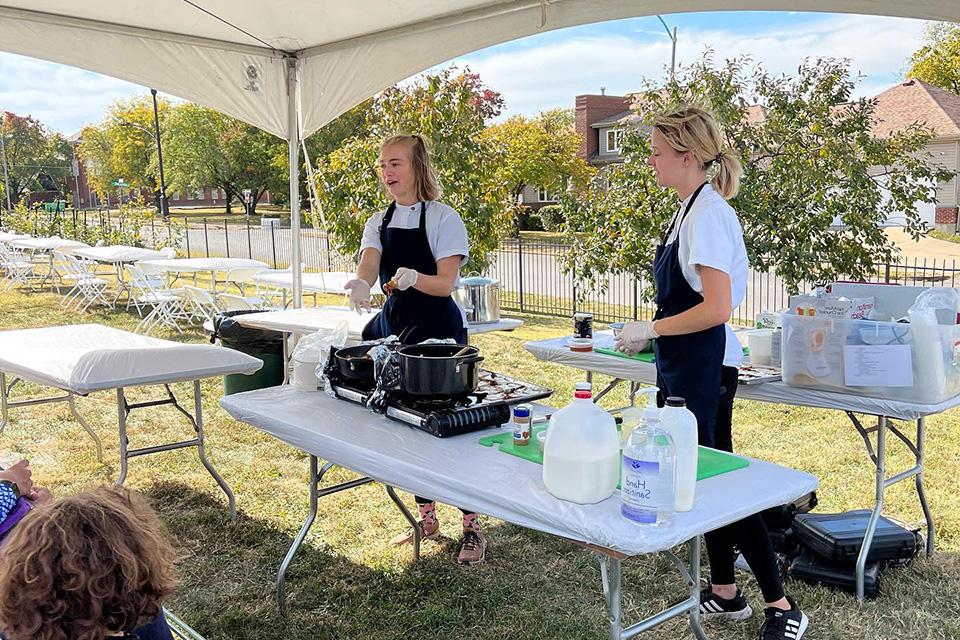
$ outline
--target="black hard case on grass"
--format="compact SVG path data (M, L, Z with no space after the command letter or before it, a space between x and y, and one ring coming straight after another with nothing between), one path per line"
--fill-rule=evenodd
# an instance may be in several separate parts
M799 514L794 519L793 528L802 545L830 561L852 565L857 561L871 514L871 510L856 510L835 514ZM914 558L922 546L922 538L917 530L885 516L881 516L868 555L868 562L886 562L905 564Z
M798 553L800 544L793 528L793 522L796 515L811 511L818 503L816 492L811 492L792 502L762 511L761 516L767 528L771 542L775 551L782 556L788 562Z
M792 502L762 511L761 515L769 531L781 531L791 528L795 515L807 513L813 510L818 503L816 492L811 492L803 496Z
M856 572L854 564L840 564L831 562L805 549L792 562L788 572L790 577L796 579L837 589L852 593L856 593ZM864 578L864 595L868 598L874 598L879 594L881 569L882 563L867 563Z

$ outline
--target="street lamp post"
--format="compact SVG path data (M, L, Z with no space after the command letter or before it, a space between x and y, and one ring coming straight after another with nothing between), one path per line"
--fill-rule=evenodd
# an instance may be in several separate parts
M671 40L672 44L670 81L673 82L675 78L675 64L676 56L677 34L677 28L675 27L671 30L661 16L657 15L658 19L666 30L668 36Z
M119 124L137 129L146 133L154 137L157 146L159 173L159 187L157 207L159 212L165 217L169 216L169 208L166 193L166 189L163 165L162 149L158 115L157 101L156 97L157 91L151 88L151 92L153 99L154 123L154 131L134 122L129 122L118 118Z
M157 96L157 89L151 89L153 104L155 135L157 147L159 171L160 187L161 214L165 217L169 217L169 209L166 192L163 163L161 140L158 115Z

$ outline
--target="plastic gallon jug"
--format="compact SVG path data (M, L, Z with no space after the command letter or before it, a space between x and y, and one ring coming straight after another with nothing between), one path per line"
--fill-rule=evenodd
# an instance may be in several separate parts
M675 508L677 512L686 512L693 508L695 496L698 455L698 428L696 416L687 409L683 398L671 396L667 398L665 406L661 411L660 417L663 430L671 435L676 451L676 501Z
M661 428L659 418L653 415L632 432L622 457L621 506L621 515L632 522L643 525L666 526L672 522L675 503L675 466L676 452L671 435Z
M581 504L598 503L612 495L617 485L620 465L620 439L612 416L593 404L590 383L578 383L573 402L552 415L543 455L543 481L548 491L557 498Z

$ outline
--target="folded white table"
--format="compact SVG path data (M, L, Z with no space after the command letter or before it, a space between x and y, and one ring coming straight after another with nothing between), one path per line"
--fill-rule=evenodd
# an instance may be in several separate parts
M239 352L210 345L186 344L153 338L100 325L90 324L4 331L0 331L0 403L2 411L1 433L9 421L9 408L67 401L73 415L96 442L98 460L102 462L102 450L99 438L77 411L74 396L105 390L116 390L117 399L121 470L116 483L122 484L126 477L128 458L187 447L196 447L202 463L227 496L231 515L235 513L234 498L231 490L206 457L201 405L200 379L235 373L251 374L262 367L260 360ZM196 433L194 439L129 450L126 427L127 415L134 409L171 405L189 419ZM20 379L65 391L66 395L11 401L11 392ZM144 385L164 385L167 398L130 404L125 397L124 388ZM192 415L178 403L170 387L171 383L193 381L194 411ZM6 380L7 374L14 378L8 386Z
M223 397L220 404L234 417L310 454L311 477L309 513L285 558L278 575L278 596L283 607L285 572L317 515L317 498L373 481L381 482L412 526L416 520L394 493L394 487L581 543L600 553L605 594L610 611L611 638L629 638L672 617L687 614L698 639L706 637L699 625L699 535L768 508L787 503L817 488L817 479L809 474L752 459L748 467L699 481L694 510L677 514L669 527L642 527L626 521L619 514L619 495L594 505L579 505L556 499L544 489L539 465L478 444L478 439L494 430L441 439L320 391L302 391L286 385ZM663 552L675 563L689 590L689 597L662 612L624 630L620 618L620 561L629 556ZM324 473L335 464L364 476L337 486L319 487ZM689 564L681 560L671 550L682 543L690 543ZM327 461L318 471L318 457ZM419 550L419 540L415 540L415 556Z
M306 293L328 293L346 295L344 286L348 280L356 278L355 273L345 272L302 272L301 279L302 291ZM293 289L292 274L289 270L267 270L253 276L253 280L259 285L267 285L288 291ZM371 294L381 295L382 291L378 281L371 289Z
M925 418L960 405L960 395L934 406L789 386L780 381L759 384L738 386L737 398L805 407L833 409L844 411L865 443L869 457L875 466L875 502L857 565L857 595L862 600L866 561L882 510L885 490L893 484L913 478L927 528L926 553L932 555L934 548L935 528L923 485L923 474L925 459ZM539 359L585 370L589 381L594 373L612 376L614 380L601 394L607 391L620 381L656 385L656 364L594 352L574 352L567 347L567 336L525 343L525 349ZM914 466L887 478L886 473L886 439L888 431L904 443L914 456ZM916 422L916 438L912 439L892 423L893 419ZM595 335L595 347L612 347L614 337L606 332ZM865 427L855 414L877 416L877 426ZM876 448L870 438L876 432Z

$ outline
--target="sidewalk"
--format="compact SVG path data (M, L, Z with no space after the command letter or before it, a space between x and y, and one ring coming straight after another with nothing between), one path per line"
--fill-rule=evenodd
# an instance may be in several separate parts
M960 260L960 244L924 236L916 242L901 228L892 227L885 229L888 236L900 249L900 258L912 261L925 259L950 262L954 260Z

